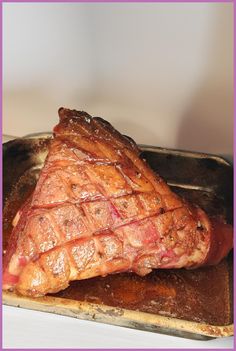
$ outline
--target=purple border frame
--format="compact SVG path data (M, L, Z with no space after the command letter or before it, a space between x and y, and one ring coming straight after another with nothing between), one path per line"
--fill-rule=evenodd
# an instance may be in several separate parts
M0 111L1 115L0 128L0 167L1 173L0 192L0 221L2 224L2 3L0 3L0 48L1 52L0 57L0 84L1 84L0 88L1 92L0 97ZM0 298L1 300L0 325L0 346L2 349L2 293ZM0 275L2 278L2 256L1 254L0 269ZM2 236L1 234L0 247L1 253L2 251Z
M71 0L67 1L63 0L43 0L39 1L35 0L0 0L0 48L1 52L0 59L0 87L1 91L0 98L0 163L1 176L0 189L0 219L2 224L2 133L3 95L3 85L2 80L3 76L3 72L2 65L3 67L2 44L3 42L2 37L3 33L2 22L3 18L2 9L2 4L5 3L233 3L234 9L234 38L236 31L236 6L234 0L192 0L184 0L180 1L176 0L167 0L163 1L157 0L145 0L147 1L139 0L88 0L84 1L78 0ZM0 350L3 350L2 343L2 294L0 300L1 304L0 319ZM236 133L235 112L235 107L234 109L234 152L233 159L235 165L236 159L236 144L235 137ZM235 56L236 46L234 40L234 87L235 89L236 79L235 60ZM163 349L157 348L147 348L150 350L161 350L165 351L174 350L180 350L182 349L168 348ZM234 210L236 207L235 189L236 179L236 174L234 171ZM75 349L71 348L67 350L79 350L83 351L92 350L98 350L98 349L85 348ZM193 349L187 348L184 350L214 350L213 348L199 349L195 348ZM236 307L235 290L234 293L234 316L236 312ZM236 283L236 266L234 260L234 280ZM2 277L2 257L1 255L0 268L0 277ZM36 348L30 350L54 350L52 349L44 349ZM234 97L234 101L236 101L236 90L234 89ZM0 242L0 249L2 252L2 239ZM125 350L125 349L116 348L112 350ZM147 349L134 349L140 351L147 350ZM99 350L111 350L107 348L101 349L101 347ZM234 335L234 350L236 346ZM220 350L224 350L233 350L228 348L227 348L226 348ZM22 349L17 349L18 351L31 349ZM55 349L59 351L67 349ZM234 240L236 235L234 230ZM235 218L235 210L234 212L234 220ZM126 349L131 350L133 349Z
M182 3L230 3L235 1L233 0L194 0L180 0L182 1L174 0L162 0L164 1L156 0L145 0L147 1L141 0L83 0L67 0L69 1L61 0L43 0L39 1L35 0L2 0L3 3L54 3L52 2L59 3L110 3L160 3L175 3L173 2Z
M232 3L235 1L233 0L182 0L181 1L175 0L145 0L94 0L67 0L69 1L63 0L43 0L39 1L35 0L0 0L3 3Z

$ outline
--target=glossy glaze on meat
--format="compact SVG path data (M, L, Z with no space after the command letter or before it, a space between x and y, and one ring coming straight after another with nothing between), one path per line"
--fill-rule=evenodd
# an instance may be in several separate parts
M167 184L149 168L145 161L139 158L139 151L133 140L120 134L108 123L100 118L93 118L86 113L63 109L59 110L60 122L54 129L54 137L49 148L49 152L33 195L24 205L14 219L14 227L4 259L3 288L15 290L25 295L38 296L59 291L66 288L72 280L85 279L119 272L132 271L140 275L145 275L155 268L192 268L207 264L217 264L228 252L232 247L232 227L226 224L211 221L200 208L186 203L171 191Z

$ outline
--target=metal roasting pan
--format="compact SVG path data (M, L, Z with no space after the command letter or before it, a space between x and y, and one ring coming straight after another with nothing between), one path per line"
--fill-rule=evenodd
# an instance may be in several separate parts
M216 266L201 268L193 270L180 269L176 270L156 270L142 278L134 274L122 273L80 281L72 282L68 288L56 294L39 298L29 298L10 292L3 292L3 303L7 305L48 312L89 320L143 330L194 339L205 340L233 335L233 312L232 251L228 257ZM140 145L142 155L154 170L158 172L178 194L199 205L211 216L223 216L228 223L232 223L233 203L233 170L232 165L221 157L211 155ZM50 133L41 133L13 140L3 144L3 198L4 202L3 217L3 254L6 247L9 234L12 228L11 222L20 206L33 190L47 154L48 145L51 137Z

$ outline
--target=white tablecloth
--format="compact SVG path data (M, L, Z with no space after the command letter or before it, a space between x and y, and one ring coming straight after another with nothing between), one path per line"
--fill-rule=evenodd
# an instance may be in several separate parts
M3 306L3 347L6 348L188 348L233 348L233 337L227 338L215 339L208 341L201 341L191 340L125 328L98 323L41 312L22 309L8 306Z

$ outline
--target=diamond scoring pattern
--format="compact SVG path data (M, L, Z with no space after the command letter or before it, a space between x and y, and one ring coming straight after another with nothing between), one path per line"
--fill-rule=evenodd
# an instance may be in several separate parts
M106 122L98 118L91 118L88 114L63 109L59 111L61 121L54 129L55 137L51 144L49 152L31 201L13 230L18 231L24 216L29 216L27 224L18 239L15 252L9 260L8 271L17 278L16 288L20 293L37 296L58 291L68 286L70 280L87 278L122 271L131 270L143 275L158 267L162 268L194 265L204 259L209 246L209 237L206 224L199 231L198 224L198 210L192 210L183 203L181 199L174 195L164 181L149 168L139 157L139 153L135 143L125 138ZM24 257L24 264L19 265L19 257ZM29 247L33 247L33 254L29 255ZM182 252L189 252L185 256ZM185 251L180 248L187 247Z

